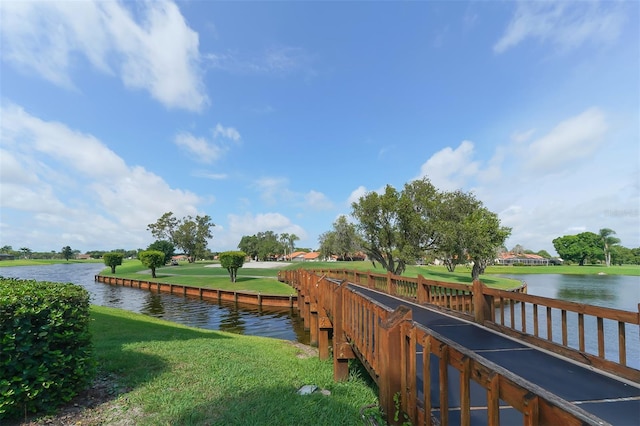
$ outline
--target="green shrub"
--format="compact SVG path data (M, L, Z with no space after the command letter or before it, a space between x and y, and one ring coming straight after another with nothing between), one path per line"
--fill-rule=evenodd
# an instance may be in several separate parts
M0 364L0 419L35 412L50 412L61 404L69 401L89 384L95 371L95 364L89 329L89 293L78 285L0 278Z

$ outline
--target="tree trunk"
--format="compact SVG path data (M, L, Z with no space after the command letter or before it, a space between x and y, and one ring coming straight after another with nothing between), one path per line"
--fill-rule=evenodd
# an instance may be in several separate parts
M156 278L156 274L155 267L152 267L151 270L152 274L152 278Z
M111 273L114 274L115 274L116 268L116 266L111 266Z

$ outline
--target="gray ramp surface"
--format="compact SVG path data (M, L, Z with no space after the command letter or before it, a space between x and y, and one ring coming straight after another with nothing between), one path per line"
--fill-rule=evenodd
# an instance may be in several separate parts
M475 352L498 365L562 398L577 405L586 411L614 425L631 426L640 426L640 386L634 386L583 366L553 355L540 349L531 347L477 325L442 313L424 306L417 305L379 292L355 285L348 285L354 290L392 309L403 305L411 309L414 321ZM449 368L449 419L452 424L458 424L460 416L459 408L459 375L453 368ZM471 390L472 407L477 406L472 412L472 425L486 425L486 409L481 408L486 402L486 391L472 381ZM510 408L501 409L501 424L521 423L521 414ZM438 393L438 368L432 361L431 377L432 387L431 401L436 409ZM422 371L418 369L419 398L422 398ZM422 353L419 347L417 357L418 365L421 365ZM439 418L439 412L435 410L434 415Z

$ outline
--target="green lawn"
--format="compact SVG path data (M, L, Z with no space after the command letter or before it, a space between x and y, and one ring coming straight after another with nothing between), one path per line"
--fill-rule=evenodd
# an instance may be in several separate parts
M640 276L640 265L633 265L613 266L607 267L604 265L587 265L583 266L573 265L561 265L559 266L492 266L487 268L486 273L489 274L556 274L579 275L592 275L600 273L604 273L610 275L617 275Z
M376 392L365 379L365 374L354 368L348 382L333 382L332 362L300 357L300 350L287 341L191 328L116 309L93 306L91 327L101 374L116 374L120 386L132 390L120 396L118 402L124 409L112 411L111 418L104 418L105 424L170 425L233 425L240 424L263 425L346 425L361 424L359 408L377 402ZM332 392L328 397L318 393L301 397L295 391L307 383Z

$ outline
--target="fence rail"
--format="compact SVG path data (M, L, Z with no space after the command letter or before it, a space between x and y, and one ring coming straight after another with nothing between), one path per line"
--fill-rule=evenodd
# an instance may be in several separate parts
M328 358L329 333L333 332L334 379L341 380L348 376L348 360L358 356L378 385L381 405L391 423L396 411L404 412L414 424L449 424L449 377L451 369L458 373L460 392L458 408L461 424L470 424L472 408L469 393L473 381L486 391L485 407L489 424L500 424L500 400L521 413L524 425L553 424L607 424L603 420L529 382L431 330L412 321L410 309L402 306L393 311L347 286L348 282L374 289L421 304L435 305L499 331L518 336L532 343L578 359L640 384L640 372L626 365L626 343L624 337L626 328L640 324L640 314L636 313L559 301L526 294L526 286L510 291L491 289L477 281L471 286L427 280L420 276L412 278L345 270L323 270L311 271L301 269L279 272L279 279L292 285L298 292L298 307L322 358ZM595 317L598 325L598 347L603 346L605 328L599 325L606 319L618 322L620 355L617 362L605 359L604 348L594 355L585 353L584 327L580 327L579 349L570 348L566 336L567 312L575 312L583 326L585 316ZM536 313L538 309L559 310L563 337L560 344L553 340L551 331L543 337L540 332L542 327ZM428 380L433 368L437 368L439 378L435 384ZM530 321L524 313L530 305L535 319ZM554 317L547 313L545 327ZM422 353L420 366L415 353ZM419 377L425 378L420 387ZM527 333L533 325L533 334Z

